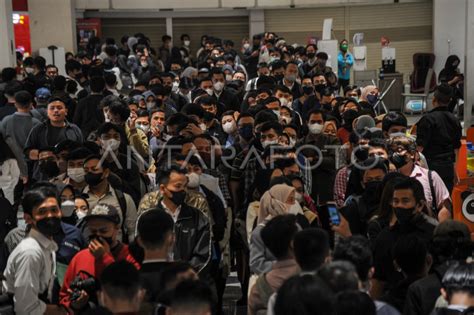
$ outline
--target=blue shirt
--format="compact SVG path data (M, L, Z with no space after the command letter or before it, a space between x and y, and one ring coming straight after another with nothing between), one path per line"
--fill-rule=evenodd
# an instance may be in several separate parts
M56 261L68 265L72 259L78 252L86 247L86 243L82 235L80 230L76 227L67 223L61 222L61 233L52 237L58 246L58 250L56 253Z
M338 77L339 79L348 80L350 79L350 69L353 65L354 61L352 54L348 52L346 53L345 58L342 51L339 51L338 58ZM347 68L345 67L348 66Z

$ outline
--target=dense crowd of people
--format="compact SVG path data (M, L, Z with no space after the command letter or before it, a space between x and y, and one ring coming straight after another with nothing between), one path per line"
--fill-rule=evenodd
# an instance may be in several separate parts
M328 55L312 44L301 46L288 44L274 32L256 35L235 47L232 41L203 35L199 51L190 51L190 36L182 34L180 47L172 45L172 37L164 35L161 48L153 48L145 34L122 36L121 40L92 38L77 54L66 53L65 77L55 65L47 65L44 57L18 57L18 67L1 70L0 95L0 214L2 293L0 300L0 314L223 314L223 297L229 273L236 270L242 293L237 305L247 306L248 314L311 314L330 315L361 314L474 314L474 278L471 233L464 223L453 220L451 193L459 178L455 170L462 133L460 121L451 113L453 104L460 96L462 81L458 58L450 57L432 99L433 108L411 127L402 112L378 113L379 91L376 86L359 87L350 84L353 59L346 40L340 41L337 70L327 66ZM25 224L18 223L18 215L23 216Z

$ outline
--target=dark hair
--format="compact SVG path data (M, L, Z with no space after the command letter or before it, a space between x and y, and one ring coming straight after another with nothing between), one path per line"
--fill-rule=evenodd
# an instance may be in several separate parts
M4 139L3 135L0 132L0 164L9 159L16 159L15 154L14 156L13 152L10 147Z
M382 130L388 132L389 129L393 126L402 126L407 127L407 120L405 116L400 112L396 112L392 111L393 112L389 112L383 117L382 122Z
M296 223L296 216L292 215L281 215L275 217L269 221L261 231L261 237L264 244L270 251L275 257L278 260L285 258L288 256L290 245L294 237L298 230Z
M174 291L171 301L170 305L171 309L175 310L179 309L181 312L190 314L195 313L203 309L211 310L213 302L212 294L211 290L207 284L201 281L186 280L177 285Z
M51 187L41 186L27 191L24 195L22 201L22 205L24 213L31 215L33 214L33 210L37 207L41 205L45 200L49 198L53 198L57 199L57 191Z
M292 186L291 182L288 177L284 176L278 176L278 177L271 178L269 184L268 189L271 189L273 186L281 184L284 184L288 186Z
M211 80L214 76L215 75L224 75L224 73L222 69L217 67L215 67L211 69L210 74Z
M397 172L389 172L384 178L379 188L382 189L382 194L381 194L379 206L372 219L378 219L384 221L389 222L393 213L391 203L393 196L394 186L405 178L407 177L402 174Z
M3 68L1 74L2 82L8 82L14 80L16 77L16 71L15 69L10 67L5 67L7 68Z
M34 58L33 62L36 67L40 70L42 70L44 69L46 65L46 61L44 57L40 56L38 56Z
M435 230L430 245L429 252L433 255L434 264L438 265L450 260L464 261L472 254L473 246L473 242L471 241L469 228L466 224L460 221L450 220L446 220L438 225Z
M174 222L170 215L164 211L158 210L153 209L145 212L138 218L137 229L137 233L141 241L146 249L157 249L163 246L163 244L168 234L169 233L173 233L174 226Z
M84 147L76 147L76 149L70 151L67 156L67 160L75 160L84 159L91 155L92 153L90 150Z
M89 156L85 159L83 164L85 165L88 161L95 160L101 161L101 167L104 169L110 169L110 165L108 161L107 163L107 160L105 160L102 161L102 156L94 154Z
M307 115L307 122L311 121L310 120L311 115L315 114L316 115L321 114L322 118L325 123L326 119L326 114L323 110L319 109L313 109L309 111Z
M190 36L189 35L185 33L186 34L182 34L180 37L180 40L183 41L185 37L190 38Z
M250 118L254 119L254 116L248 112L244 112L242 113L241 113L237 119L236 123L238 124L239 121L243 118Z
M374 138L370 140L368 144L370 148L371 147L381 148L384 149L388 154L388 149L386 141L382 138Z
M129 118L130 114L130 110L126 104L124 102L120 101L113 101L109 106L109 113L119 116L121 121L124 122Z
M358 290L359 286L359 279L357 275L357 272L353 264L347 261L335 261L330 263L323 266L318 272L318 276L336 293L347 290Z
M278 118L272 111L268 110L262 110L255 115L255 120L254 124L257 125L264 123L273 122L277 122L279 125L278 121Z
M439 105L443 106L447 106L451 100L452 98L452 93L453 95L452 89L448 84L444 83L436 87L436 89L434 93L434 98L438 101Z
M271 96L269 97L264 100L263 100L262 104L265 105L275 102L278 102L279 105L281 105L281 103L279 99L273 96Z
M14 97L16 93L22 90L23 88L23 86L19 81L13 80L6 84L4 91L4 94L7 96Z
M275 95L277 91L282 91L280 92L291 94L291 90L287 87L283 85L276 85L274 89L274 93Z
M373 265L373 259L369 241L365 237L358 235L344 239L340 239L337 245L335 246L333 256L334 261L348 261L352 263L356 268L359 279L364 282L368 280L368 273L370 269Z
M31 106L32 97L30 93L27 91L24 90L16 92L14 96L16 104L18 104L18 106L25 109Z
M417 204L421 203L422 201L426 201L424 190L422 185L417 179L409 177L406 177L401 181L394 186L394 191L399 190L405 189L409 189L412 190L415 199Z
M402 235L397 241L394 246L392 250L392 256L394 260L404 273L408 276L417 276L422 272L426 265L426 259L428 252L426 244L417 236L412 234Z
M294 238L294 249L296 261L303 271L314 271L320 268L324 264L325 260L330 254L329 234L324 230L319 228L309 228L304 230L297 232Z
M126 300L130 301L130 299L134 298L142 286L141 285L140 276L138 270L130 263L124 260L119 260L107 266L102 272L100 276L100 280L101 290L105 291L107 295L114 300Z
M298 63L295 61L290 61L286 63L285 68L285 69L288 68L289 65L295 65L298 69Z
M182 108L181 112L186 115L192 115L196 116L201 119L204 117L205 113L204 109L199 105L195 104L187 104Z
M114 74L110 72L106 72L104 75L104 80L106 85L110 86L114 86L117 82L117 78L116 78L115 74Z
M93 77L89 80L90 84L90 88L92 92L97 93L102 93L105 88L105 82L104 78L99 76L94 76L96 77Z
M162 169L160 169L157 175L156 179L156 183L159 185L164 184L162 185L166 185L169 181L170 177L173 172L184 175L186 174L186 170L177 165L170 165L169 167Z
M373 301L367 293L355 290L341 291L336 297L336 307L337 315L351 315L356 314L373 315L377 314L376 307Z
M266 122L261 126L259 131L262 133L268 131L272 129L278 134L276 135L281 135L283 130L282 125L276 121L269 121L267 122Z
M329 287L320 279L312 275L296 275L287 280L278 291L276 298L274 309L274 315L280 315L296 314L301 315L334 315L334 296Z
M162 42L164 42L172 39L172 37L168 35L163 35L162 38Z
M56 91L61 91L65 90L66 86L66 78L60 74L53 79L53 90Z
M197 101L198 106L199 105L210 105L217 106L217 102L218 103L216 98L212 96L207 95L202 97Z
M386 164L385 165L385 160L377 156L378 157L369 157L364 161L361 163L363 167L360 170L360 179L362 180L366 172L370 170L374 170L378 169L383 171L386 175L388 172L388 168Z
M144 109L139 109L137 112L137 117L149 117L149 113L148 110Z
M452 295L458 292L465 292L472 296L474 295L474 264L470 263L464 263L462 264L454 265L450 267L444 275L442 281L442 287L446 290L448 297L448 302L452 297Z
M82 65L78 61L74 59L71 59L67 61L65 65L66 73L72 72L72 71L76 70L80 70L82 69Z

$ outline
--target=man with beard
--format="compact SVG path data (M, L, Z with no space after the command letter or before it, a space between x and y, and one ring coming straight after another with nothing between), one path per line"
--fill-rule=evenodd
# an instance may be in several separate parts
M372 157L363 162L363 167L359 170L355 170L361 172L362 184L364 190L361 195L353 195L348 198L344 207L339 210L341 214L348 222L352 234L356 234L367 235L367 224L370 219L378 208L381 194L380 187L382 181L384 177L388 172L388 168L383 159L376 157Z

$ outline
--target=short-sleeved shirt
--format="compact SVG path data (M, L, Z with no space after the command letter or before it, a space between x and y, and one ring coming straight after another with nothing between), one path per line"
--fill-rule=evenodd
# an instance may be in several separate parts
M416 179L422 184L428 208L430 209L433 201L433 197L430 186L429 177L429 170L421 167L415 164L414 168L410 176L411 177ZM437 208L438 210L442 205L445 200L450 200L450 195L443 181L439 175L435 171L431 171L431 175L435 196L436 196Z

